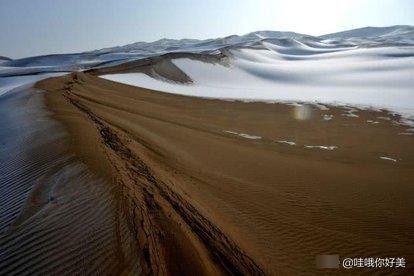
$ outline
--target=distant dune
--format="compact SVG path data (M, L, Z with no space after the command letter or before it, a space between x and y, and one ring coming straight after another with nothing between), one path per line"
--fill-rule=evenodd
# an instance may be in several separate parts
M0 57L0 61L11 61L11 59L7 57L1 56Z
M340 32L319 36L324 39L341 38L345 39L350 38L366 38L377 39L381 37L386 37L395 38L399 36L405 36L406 39L413 39L414 34L414 30L412 26L406 25L396 25L398 26L382 27L367 27L356 29Z

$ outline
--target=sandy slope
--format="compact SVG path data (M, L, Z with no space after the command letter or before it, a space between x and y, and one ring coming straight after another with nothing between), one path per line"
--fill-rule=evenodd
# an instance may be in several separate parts
M66 127L72 139L71 148L92 170L110 180L117 195L118 212L127 218L129 231L139 252L137 256L144 273L216 274L228 272L250 274L279 274L315 273L315 256L319 254L338 254L343 257L398 256L412 259L414 224L411 218L413 213L414 147L411 132L404 126L395 123L400 119L388 113L341 108L258 103L230 102L172 95L116 83L89 75L78 73L40 82L37 86L48 91L46 99L49 107Z
M68 146L70 140L61 125L51 118L44 105L44 94L41 90L32 88L18 88L2 96L0 102L0 260L0 275L75 275L103 272L107 274L118 274L125 270L136 272L140 269L136 259L124 216L117 212L112 185L108 180L98 176L76 157ZM60 113L68 117L76 118L76 114L71 114L69 109L60 104Z

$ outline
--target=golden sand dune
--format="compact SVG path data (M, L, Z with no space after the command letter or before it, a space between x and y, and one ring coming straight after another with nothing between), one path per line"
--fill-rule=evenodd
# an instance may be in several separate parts
M67 150L88 167L68 163L68 178L62 183L72 183L54 191L66 199L53 208L51 214L23 217L19 226L8 230L6 238L2 239L2 272L41 271L121 273L213 275L220 274L316 274L315 257L321 254L337 254L343 257L404 257L408 260L413 259L414 235L413 207L414 151L412 136L403 134L407 127L398 123L399 117L383 111L367 111L333 107L326 111L313 105L292 105L220 101L173 95L119 84L84 73L74 74L42 81L36 86L46 91L46 105L69 134ZM44 191L52 189L48 186L38 188L33 202L41 201ZM76 166L76 181L71 180L70 170ZM19 242L23 242L27 249L18 249ZM357 272L385 272L366 269ZM29 213L36 206L26 206Z
M92 172L73 155L73 151L69 148L64 129L56 122L50 120L50 116L43 108L43 93L37 89L27 89L3 98L0 104L1 145L0 166L1 170L0 201L0 275L34 275L91 274L99 272L107 274L116 274L127 268L132 271L137 270L138 264L130 247L131 242L124 215L117 213L116 204L113 198L113 189L108 181ZM123 258L124 253L132 260Z

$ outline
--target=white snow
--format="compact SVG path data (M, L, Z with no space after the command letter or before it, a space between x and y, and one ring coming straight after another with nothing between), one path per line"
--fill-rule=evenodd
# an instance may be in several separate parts
M315 148L325 150L330 150L330 151L335 149L338 147L336 146L318 146L306 145L303 147L311 149Z
M296 143L291 141L283 140L279 140L276 142L280 143L285 144L292 146L296 145Z
M224 131L224 132L240 136L241 137L248 139L252 139L254 140L263 138L260 136L252 135L244 133L240 133L232 131Z
M394 162L398 162L397 161L396 159L384 156L381 156L380 159Z
M29 86L40 80L50 77L59 76L65 74L63 73L46 73L48 74L28 75L21 76L5 77L0 77L0 97L10 91L16 88L24 86Z
M391 121L391 118L387 117L386 117L381 116L377 117L377 119L386 120L387 121Z
M173 59L173 63L189 76L194 83L184 85L152 78L142 73L114 74L102 76L103 78L131 85L179 94L210 98L231 99L238 99L248 101L290 102L294 101L340 105L356 106L360 108L383 108L410 117L414 117L414 47L385 47L342 50L326 53L298 54L288 49L281 53L274 49L246 49L230 50L231 56L226 64L214 64L186 58ZM345 116L357 116L351 111Z
M333 119L334 117L334 115L328 114L324 114L323 117L324 120L328 121Z

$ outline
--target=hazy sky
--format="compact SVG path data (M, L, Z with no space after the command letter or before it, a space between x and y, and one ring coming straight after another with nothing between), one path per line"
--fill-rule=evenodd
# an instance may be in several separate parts
M314 35L318 35L365 26L414 25L414 0L243 0L83 0L0 0L0 32L1 36L0 55L16 58L43 54L76 52L126 44L139 41L151 41L166 37L171 38L212 38L235 34L243 34L258 30L269 30L294 31Z

